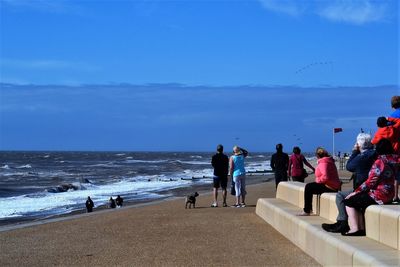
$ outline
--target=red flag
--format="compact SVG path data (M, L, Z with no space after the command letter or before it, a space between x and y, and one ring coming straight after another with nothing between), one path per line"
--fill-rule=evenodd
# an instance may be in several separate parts
M341 128L334 128L334 133L338 133L343 131L343 129Z

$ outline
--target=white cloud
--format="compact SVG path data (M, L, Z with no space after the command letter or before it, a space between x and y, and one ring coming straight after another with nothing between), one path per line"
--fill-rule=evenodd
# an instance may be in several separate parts
M389 6L392 1L388 0L377 1L367 0L333 0L329 1L321 0L295 1L297 0L259 0L263 7L270 11L296 17L304 15L317 15L325 19L336 22L348 23L358 25L362 25L367 23L385 21L389 15Z
M318 14L322 17L334 21L343 22L361 25L366 23L382 21L386 19L387 11L387 5L384 1L380 2L372 2L367 0L349 1L335 1L331 4L322 9Z

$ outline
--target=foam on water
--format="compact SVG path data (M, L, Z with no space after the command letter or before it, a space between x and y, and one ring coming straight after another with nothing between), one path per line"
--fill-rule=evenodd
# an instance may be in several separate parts
M87 196L91 196L96 206L106 204L111 196L115 197L118 195L136 195L135 198L146 199L151 199L165 197L156 193L163 190L182 187L187 185L190 181L174 180L166 180L165 177L157 180L151 177L143 177L129 180L125 180L111 184L98 186L91 184L85 184L85 190L75 190L58 193L53 193L45 192L5 198L0 198L0 218L7 218L33 215L38 212L49 215L67 213L74 210L83 209Z

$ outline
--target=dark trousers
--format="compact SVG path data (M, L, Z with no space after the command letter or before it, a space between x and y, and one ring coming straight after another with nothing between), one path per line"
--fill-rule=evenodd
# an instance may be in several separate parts
M304 194L304 212L309 213L311 213L312 209L312 199L314 194L320 195L321 194L327 192L338 192L335 190L333 190L327 187L323 184L312 182L310 183L306 184Z
M276 170L275 173L275 177L276 187L278 186L279 182L283 181L287 181L288 180L287 171L285 170Z
M304 183L305 178L300 176L292 176L292 180L295 181Z

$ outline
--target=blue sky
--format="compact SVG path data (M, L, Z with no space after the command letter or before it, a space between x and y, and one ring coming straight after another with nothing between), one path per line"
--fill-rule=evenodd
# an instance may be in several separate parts
M336 136L338 149L350 149L357 129L363 127L374 131L376 116L390 114L390 96L399 93L399 6L396 0L303 1L275 0L222 1L92 1L0 0L0 149L101 150L213 150L217 142L233 145L238 142L254 150L272 150L276 142L297 143L310 151L317 145L331 146L331 127L342 127L350 129ZM245 108L238 110L241 102L246 102Z

